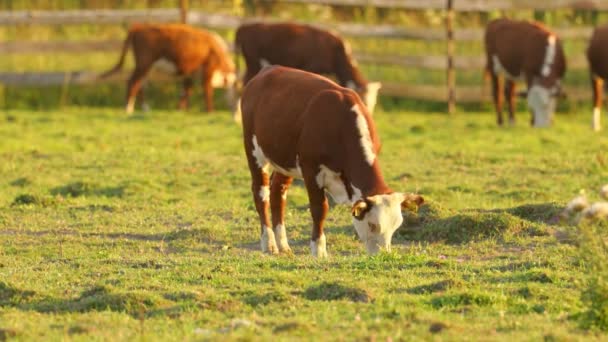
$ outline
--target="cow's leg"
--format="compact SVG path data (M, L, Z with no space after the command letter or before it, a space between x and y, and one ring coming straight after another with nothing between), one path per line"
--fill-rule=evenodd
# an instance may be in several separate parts
M193 83L193 79L190 77L186 77L183 81L183 92L181 96L179 101L178 108L181 110L185 110L189 108L189 99L192 93Z
M144 80L141 87L139 92L137 94L137 101L135 101L140 103L141 109L143 112L147 112L150 110L150 106L148 104L145 99L145 94L146 90L148 87L148 81Z
M320 188L316 181L316 173L318 169L314 171L314 167L307 170L303 169L303 175L309 199L311 216L313 220L313 224L311 236L311 252L313 256L321 258L327 257L326 240L323 229L323 225L328 211L328 202L323 188Z
M498 125L502 126L503 124L502 108L503 104L503 96L502 83L500 77L492 72L491 76L492 84L492 93L496 112L497 116L497 121Z
M592 74L591 78L593 97L593 113L592 126L594 131L598 131L601 129L600 120L601 111L602 103L603 85L604 81L600 78L593 75Z
M281 252L291 252L288 242L284 220L284 216L285 212L287 191L292 182L293 178L289 177L277 172L274 172L271 177L270 200L270 205L272 217L272 224L274 228L275 239Z
M133 113L137 94L140 92L142 84L146 75L150 68L136 67L131 76L127 84L127 99L126 112L129 114Z
M509 122L512 126L513 125L515 124L515 110L516 86L514 81L509 79L510 80L506 80L505 89L505 94L508 105L509 115Z
M269 212L268 213L270 194L269 186L268 163L264 160L258 160L254 152L253 142L246 138L245 147L247 153L247 157L252 179L252 193L255 206L260 220L261 230L261 248L263 252L274 254L278 253L278 249L276 243L274 233L270 225ZM246 137L251 135L244 134Z
M207 112L213 112L213 92L212 81L213 71L209 68L203 68L202 79L201 86L202 84L205 101L206 107Z

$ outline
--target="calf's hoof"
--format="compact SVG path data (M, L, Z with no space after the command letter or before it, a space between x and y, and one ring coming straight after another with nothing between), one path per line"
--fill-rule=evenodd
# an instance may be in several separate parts
M326 239L324 234L322 234L316 241L314 240L311 241L311 253L314 257L321 258L327 258L328 254L327 255L326 244Z
M274 232L270 229L266 227L264 227L260 242L261 246L261 250L265 253L272 254L278 254L279 250L276 244Z

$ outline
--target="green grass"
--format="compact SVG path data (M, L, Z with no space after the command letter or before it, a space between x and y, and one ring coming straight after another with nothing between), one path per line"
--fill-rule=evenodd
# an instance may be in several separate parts
M332 207L327 222L329 259L323 262L309 257L310 220L305 192L300 182L294 184L288 198L287 225L294 256L268 256L259 252L258 227L240 133L226 111L208 115L161 111L127 117L120 110L71 107L61 111L5 110L0 127L0 278L0 337L28 340L130 340L141 337L147 340L241 339L266 340L274 335L282 339L393 340L439 339L444 340L572 340L607 339L604 333L582 330L578 318L585 312L587 264L581 260L574 228L557 224L552 220L564 204L582 188L593 190L607 180L608 136L590 133L588 112L558 117L553 129L531 129L526 125L527 115L520 114L517 127L495 128L493 115L486 113L460 113L452 118L440 113L393 112L376 115L383 144L381 161L387 182L396 190L421 192L429 203L415 215L408 215L402 228L393 236L394 252L369 258L355 236L348 207Z

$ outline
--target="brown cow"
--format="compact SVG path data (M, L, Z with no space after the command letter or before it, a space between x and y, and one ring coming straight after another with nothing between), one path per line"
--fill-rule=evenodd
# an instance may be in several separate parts
M592 35L587 51L587 58L589 63L591 80L593 95L593 106L594 104L592 126L595 131L601 130L600 117L602 102L602 97L604 89L604 83L608 78L608 24L595 29Z
M364 100L371 114L373 112L381 83L373 82L368 83L359 70L352 56L348 43L336 34L312 26L290 23L248 23L240 26L237 30L235 36L235 52L243 55L247 69L243 81L244 86L266 65L280 65L299 69L318 74L334 75L340 85L356 90Z
M212 88L223 86L230 90L235 80L234 64L228 53L227 44L216 34L181 24L134 24L129 30L127 37L124 43L119 61L115 67L99 76L105 78L119 71L122 67L128 49L132 46L135 62L135 66L127 85L127 104L126 109L129 114L133 112L136 95L143 102L141 88L143 80L154 65L170 73L183 77L184 92L181 97L179 104L179 109L186 109L189 104L189 98L192 92L194 74L200 72L205 96L207 112L213 110Z
M512 125L515 121L515 81L522 78L527 84L527 98L528 106L532 113L532 125L538 127L550 126L555 108L555 98L561 94L560 82L566 70L566 62L561 42L556 35L540 24L526 21L515 21L503 18L492 21L487 26L485 34L485 46L487 62L486 70L492 77L492 92L497 114L498 125L503 125L502 109L503 99L501 75L506 76L505 92L509 108L509 119Z
M390 249L392 235L402 222L401 209L423 204L422 196L394 192L385 184L377 157L380 144L374 123L359 96L352 90L340 86L325 77L299 70L280 66L272 66L264 69L245 86L241 101L245 151L252 178L252 193L261 224L261 247L263 251L273 253L290 251L284 223L286 193L294 177L303 178L309 199L313 225L311 240L312 255L319 257L327 256L323 223L328 210L326 192L330 194L336 203L352 203L353 220L356 231L370 253L375 253L382 249ZM272 213L272 227L268 215L269 206ZM270 169L275 170L269 178Z

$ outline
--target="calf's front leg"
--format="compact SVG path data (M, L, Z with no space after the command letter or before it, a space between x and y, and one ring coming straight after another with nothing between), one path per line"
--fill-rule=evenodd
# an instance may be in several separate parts
M310 206L310 210L313 221L310 246L312 255L319 258L327 258L326 238L323 230L323 226L328 210L328 203L324 189L319 186L316 181L316 174L313 167L313 169L303 170L304 179L309 199Z

